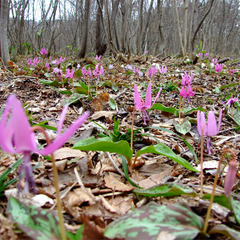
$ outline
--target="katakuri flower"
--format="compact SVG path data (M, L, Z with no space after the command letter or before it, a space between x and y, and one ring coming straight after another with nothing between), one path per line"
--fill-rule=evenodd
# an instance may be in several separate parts
M219 132L222 120L222 108L220 111L218 125L217 124L214 112L213 111L209 111L208 116L208 122L206 122L205 116L204 112L198 111L197 114L197 126L199 135L202 136L202 134L207 137L207 148L208 154L211 154L212 152L211 136L214 136L218 134ZM204 127L204 131L203 129Z
M69 79L72 79L74 74L74 70L71 71L68 67L65 77Z
M98 77L103 74L104 70L102 65L101 64L99 69L99 64L97 64L95 68L95 70L93 70L93 74L94 76L98 76Z
M182 79L181 84L183 86L187 86L191 84L193 79L193 75L191 71L191 75L188 75L187 72L184 72L184 75L182 75Z
M220 72L222 71L223 65L222 64L218 64L218 62L215 66L215 71L219 73Z
M235 157L229 162L229 166L228 171L225 177L224 184L224 189L226 197L228 197L229 196L235 182L237 171L237 163L235 159Z
M160 66L162 67L158 66L158 71L162 74L166 74L167 72L167 67L165 66Z
M185 98L186 98L189 103L190 101L190 97L193 97L195 95L196 91L193 93L192 89L190 84L185 87L183 86L180 91L180 95ZM186 87L186 91L185 89Z
M155 99L152 104L151 82L149 82L146 93L145 102L145 104L141 98L140 99L139 93L137 87L137 85L134 86L134 101L136 110L138 110L142 111L143 119L145 126L146 124L146 118L148 122L150 120L148 115L147 114L146 110L151 108L154 104L159 96L161 92L162 88L160 88Z
M24 109L21 104L18 100L15 95L10 95L7 100L6 106L3 112L0 122L0 146L2 150L12 154L16 154L18 153L23 154L24 161L22 167L25 174L25 182L24 191L27 195L31 189L35 194L36 192L35 184L31 162L31 153L37 153L43 155L47 155L51 154L58 149L63 146L68 139L74 135L77 130L86 120L89 116L89 112L87 111L74 123L72 123L68 129L63 133L62 132L63 123L68 109L68 105L65 106L61 114L57 130L57 136L54 141L43 149L38 149L37 144L34 133L29 123Z
M42 48L40 51L40 54L44 56L46 56L48 54L48 50L46 48Z
M232 94L230 99L224 103L226 104L224 105L230 105L228 106L233 107L234 102L238 102L239 100L238 99L238 95L237 97L233 97L233 94Z

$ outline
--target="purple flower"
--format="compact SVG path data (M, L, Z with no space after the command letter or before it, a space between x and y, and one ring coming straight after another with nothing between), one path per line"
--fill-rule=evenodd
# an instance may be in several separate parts
M208 116L208 122L206 122L205 116L204 112L198 111L197 116L197 125L198 131L200 136L202 136L202 129L204 126L203 136L206 136L207 138L207 146L208 154L211 154L212 150L211 140L211 136L213 136L217 135L220 129L221 124L222 120L222 109L220 110L218 126L216 120L215 115L213 111L209 111Z
M62 70L56 67L57 68L53 68L53 73L55 73L57 77L62 77L63 73L62 75Z
M132 66L128 64L128 66L127 64L125 68L131 70L132 70Z
M230 68L230 72L233 76L234 74L236 71L237 70L231 69Z
M221 72L223 65L222 64L218 64L218 62L215 66L215 71L217 72Z
M195 95L196 91L193 93L192 89L190 84L185 87L183 85L180 91L180 95L185 98L186 98L189 103L190 101L190 97L193 97ZM186 91L185 89L186 87Z
M87 74L86 66L84 66L81 70L82 75L85 77Z
M147 89L145 101L145 104L143 101L140 97L139 94L137 87L137 85L134 86L134 101L136 110L138 110L142 111L144 124L146 124L146 117L148 122L150 120L147 114L146 110L151 108L154 104L159 96L162 89L163 88L160 88L154 101L151 104L152 100L151 86L151 82L149 82Z
M74 72L74 70L71 71L68 67L65 77L70 79L73 78Z
M182 79L181 84L183 86L187 86L191 84L193 79L193 76L191 71L191 76L188 75L187 72L184 72L184 75L182 75Z
M108 67L109 69L113 69L114 67L111 63Z
M30 189L36 194L35 183L33 173L31 165L31 153L38 153L43 155L47 155L52 153L64 145L67 140L71 137L84 122L89 116L89 111L85 112L75 123L71 124L69 128L62 134L62 130L63 122L67 112L68 105L65 106L60 117L58 125L57 136L55 140L50 144L43 149L39 150L37 144L34 133L32 130L27 117L24 109L21 104L18 100L14 95L10 95L7 100L6 106L3 112L0 122L0 145L3 151L13 154L20 153L24 155L24 160L22 168L25 174L26 183L24 188L24 192L28 194Z
M136 75L138 74L139 76L143 76L143 74L139 68L135 68L135 66L133 70Z
M205 57L209 57L209 53L207 51L205 54Z
M45 66L47 70L48 73L50 70L50 64L48 63L46 63Z
M42 48L40 52L41 55L46 56L48 54L48 50L46 48Z
M87 73L88 77L91 79L92 78L92 74L91 69L89 66Z
M198 57L202 57L202 53L198 53L197 55Z
M235 182L237 170L237 161L236 163L235 159L233 159L229 162L229 166L228 171L225 178L224 185L224 189L226 197L228 197L229 196Z

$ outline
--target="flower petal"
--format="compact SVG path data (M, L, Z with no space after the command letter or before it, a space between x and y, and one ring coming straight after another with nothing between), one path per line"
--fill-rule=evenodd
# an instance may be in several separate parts
M141 99L138 92L137 85L135 85L134 88L134 102L136 110L141 110L143 106Z
M47 146L43 149L39 151L38 152L43 155L48 155L52 153L56 150L63 146L68 139L72 137L77 130L86 120L89 116L89 111L86 111L76 122L71 124L70 126L62 135L58 136L57 137L51 144Z
M218 131L217 124L214 112L213 111L209 111L208 116L207 132L207 136L212 136L217 135Z
M68 104L66 105L65 106L61 113L59 122L58 123L57 131L57 135L60 135L62 130L63 123L68 109Z
M198 111L197 114L197 127L199 135L202 136L202 129L204 125L204 130L203 135L205 135L207 126L206 125L206 121L204 112Z
M152 98L151 89L151 82L149 82L146 93L145 104L145 108L147 109L151 108L151 103L152 99L150 98Z
M219 132L222 121L222 114L223 110L221 109L220 111L218 125L218 132Z
M160 88L153 102L152 107L154 105L159 96L161 92L162 88Z
M229 168L225 178L224 185L224 189L226 197L228 197L232 189L235 182L237 170L237 165L236 161L231 160L229 164Z

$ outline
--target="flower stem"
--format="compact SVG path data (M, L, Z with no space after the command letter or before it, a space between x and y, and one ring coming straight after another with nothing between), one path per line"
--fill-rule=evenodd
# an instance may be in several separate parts
M202 128L201 143L201 173L200 177L201 185L200 194L200 198L202 198L203 194L203 144L204 140L203 142L204 138L204 128L206 123L205 122Z
M210 216L212 206L214 198L215 191L217 183L218 177L220 171L220 167L225 154L226 153L230 151L231 153L233 152L229 149L224 149L223 151L220 159L219 162L216 175L215 176L214 181L213 188L210 200L209 206L207 211L207 215L206 216L203 230L203 234L206 234L208 226L208 224Z
M54 157L52 153L51 156L53 166L53 170L54 182L56 193L57 207L59 220L61 237L62 240L67 240L66 233L64 225L64 220L62 212L62 206L60 198L60 194L58 176L58 172L56 166L55 158ZM46 139L47 144L49 145L51 142L51 141L47 133L43 127L37 126L33 126L32 129L32 131L36 131L37 130L41 131L44 135Z

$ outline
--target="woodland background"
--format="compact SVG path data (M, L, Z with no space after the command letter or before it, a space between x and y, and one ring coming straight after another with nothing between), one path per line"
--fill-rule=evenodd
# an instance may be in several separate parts
M1 0L1 56L6 64L9 59L8 49L14 62L18 55L30 54L35 55L43 47L56 54L75 55L81 58L92 53L102 55L106 52L110 53L143 54L146 50L150 55L163 56L178 54L183 55L195 53L198 47L214 54L235 56L239 55L240 17L240 11L239 0L142 0L37 0Z

